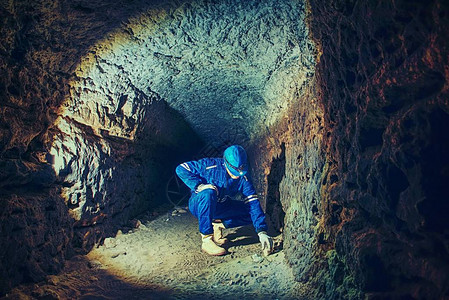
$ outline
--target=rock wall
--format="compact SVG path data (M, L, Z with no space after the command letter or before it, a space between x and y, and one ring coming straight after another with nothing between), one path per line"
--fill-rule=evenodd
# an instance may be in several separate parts
M315 92L315 82L313 78L307 86L297 86L297 91L291 96L292 103L283 119L270 128L270 134L261 139L257 144L250 148L250 156L255 157L255 161L253 165L256 185L265 202L265 208L275 229L282 229L284 242L283 246L288 263L292 268L296 280L303 282L310 281L316 267L320 262L320 257L315 256L318 242L317 228L321 217L322 196L320 191L322 179L325 173L325 154L322 146L324 131L323 109Z
M114 130L127 135L125 129L116 123L107 129L99 129L100 135L95 132L97 128L85 120L81 123L66 115L57 120L57 130L49 155L55 171L62 183L61 194L72 218L75 222L73 243L75 248L84 253L88 252L94 245L106 237L114 234L120 226L126 225L128 220L161 204L167 204L165 192L166 185L170 178L179 158L184 158L194 153L202 145L197 136L176 112L170 109L164 101L154 98L148 101L140 98L137 106L133 107L131 117L142 118L137 122L127 121L134 126L132 137L122 137L110 135ZM121 116L118 112L111 121L115 122ZM97 115L93 120L99 120Z
M311 0L311 29L321 53L317 67L318 92L324 108L325 130L326 172L323 184L321 213L323 217L318 230L320 254L327 260L322 266L329 271L318 273L316 280L326 298L360 298L359 289L370 299L389 298L440 299L449 296L449 226L446 214L449 205L445 184L449 180L448 165L449 145L447 135L449 120L448 83L448 6L446 1L315 1Z
M0 233L0 246L2 250L0 257L0 294L6 292L11 286L21 282L43 280L47 274L53 274L58 272L62 269L64 261L71 252L71 240L73 236L73 223L68 215L67 209L56 190L50 187L37 186L33 189L29 185L25 188L20 186L18 191L14 191L7 195L3 194L0 197L1 218Z

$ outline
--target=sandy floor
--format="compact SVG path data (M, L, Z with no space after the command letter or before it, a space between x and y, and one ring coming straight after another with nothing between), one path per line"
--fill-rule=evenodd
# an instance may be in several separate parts
M49 276L46 282L30 285L24 285L14 289L8 299L25 299L29 297L41 299L238 299L307 299L305 287L294 281L290 269L285 265L283 251L279 249L281 246L280 235L274 239L279 250L267 257L263 256L257 236L251 227L244 227L236 229L227 229L225 233L230 241L226 247L230 253L225 256L213 257L201 252L200 246L201 238L197 228L197 220L189 213L181 208L162 215L152 220L147 217L140 218L139 227L126 233L119 233L116 237L106 239L103 245L96 248L86 257L80 256L69 261L63 273L57 276Z

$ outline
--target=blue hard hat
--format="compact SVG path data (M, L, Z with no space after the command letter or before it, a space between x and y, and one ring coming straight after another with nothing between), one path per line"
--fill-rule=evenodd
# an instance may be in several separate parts
M247 156L246 152L243 147L237 145L233 145L229 147L224 151L224 157L225 165L232 175L237 176L243 176L248 172Z

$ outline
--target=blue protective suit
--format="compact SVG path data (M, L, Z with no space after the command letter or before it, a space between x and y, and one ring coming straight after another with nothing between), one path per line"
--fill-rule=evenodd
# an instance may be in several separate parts
M190 189L192 194L189 200L189 209L194 216L198 218L199 222L199 231L204 235L213 233L212 221L215 219L220 219L226 228L229 228L251 224L252 223L257 233L268 230L265 220L265 215L261 208L258 197L252 184L247 176L243 176L236 179L232 179L227 172L222 158L206 158L196 161L191 161L180 164L176 168L176 172L178 176ZM201 184L214 184L218 189L218 195L215 190L207 189L197 193L196 188ZM242 193L244 197L244 201L230 200L238 193Z

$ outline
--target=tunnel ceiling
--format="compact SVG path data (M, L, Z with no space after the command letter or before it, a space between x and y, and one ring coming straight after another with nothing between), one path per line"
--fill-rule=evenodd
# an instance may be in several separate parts
M148 116L148 105L154 100L163 100L184 116L201 138L210 143L216 144L220 134L226 128L231 128L241 141L264 133L263 129L272 124L286 108L290 99L299 93L303 83L312 76L314 63L313 54L314 47L308 36L308 31L304 22L305 14L304 2L296 1L238 1L230 0L217 3L209 1L198 1L147 10L123 23L121 27L93 46L89 54L84 57L76 72L76 78L71 85L71 95L66 103L64 115L79 123L89 125L98 135L103 133L132 139L145 118L157 118L157 116Z

